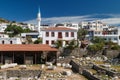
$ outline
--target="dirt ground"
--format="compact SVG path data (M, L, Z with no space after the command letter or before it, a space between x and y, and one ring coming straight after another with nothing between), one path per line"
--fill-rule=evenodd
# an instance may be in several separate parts
M63 77L63 79L63 80L65 79L66 80L87 80L85 77L77 73L73 73L71 69L66 69L62 67L57 67L53 70L48 70L46 65L44 68L41 68L41 65L27 65L26 69L29 70L41 70L45 72L46 73L52 73L50 74L55 73L59 73L63 71L71 71L72 73L72 75ZM9 70L21 70L20 65L17 66L13 68L4 69L0 69L0 71ZM57 79L51 78L47 78L47 77L44 79L39 79L42 80L51 80L49 79L54 80L62 80L62 79L56 78ZM44 73L44 75L45 75L45 74Z

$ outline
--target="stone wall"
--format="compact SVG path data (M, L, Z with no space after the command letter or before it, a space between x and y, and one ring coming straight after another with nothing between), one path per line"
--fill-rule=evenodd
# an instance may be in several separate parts
M88 67L82 65L78 65L80 64L78 63L73 60L71 60L70 63L72 66L72 70L81 74L82 74L83 70Z
M80 68L79 64L78 64L72 60L71 59L70 63L72 66L72 70L79 73L79 66Z
M87 54L87 50L85 49L75 48L74 50L68 49L63 49L63 51L61 55L64 56L69 56L82 57L82 56Z
M83 73L82 74L90 80L101 80L99 79L92 74L88 71L87 70L83 70Z
M81 57L85 55L89 55L94 56L95 54L94 53L87 50L88 49L84 49L80 48L82 49L78 48L73 49L75 50L66 49L62 48L61 55L63 56L67 56L71 55L69 56ZM120 54L120 50L112 50L107 49L103 50L96 52L96 55L100 54L98 55L104 55L109 58L114 58L119 56Z
M120 52L119 50L107 50L105 55L109 58L114 58L119 56Z
M6 75L8 78L11 77L31 77L40 76L40 75L42 71L40 70L6 70L8 71L0 72L0 76Z
M111 71L108 70L100 67L96 65L93 65L93 69L97 70L96 71L100 70L101 71L105 71L107 75L114 77L114 76L119 75L119 73Z

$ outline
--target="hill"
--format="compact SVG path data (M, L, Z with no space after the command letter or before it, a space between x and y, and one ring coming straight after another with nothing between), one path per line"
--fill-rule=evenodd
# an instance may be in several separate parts
M1 18L0 19L0 23L9 23L11 21Z

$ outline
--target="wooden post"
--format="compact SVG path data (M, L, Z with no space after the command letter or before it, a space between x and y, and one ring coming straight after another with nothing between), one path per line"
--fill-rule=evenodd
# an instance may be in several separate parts
M25 51L24 53L24 63L25 65L26 56L25 55Z
M55 61L56 59L55 64L57 63L58 53L59 52L55 52L56 56L56 57Z
M35 65L36 63L36 52L35 54Z
M45 52L46 58L46 63L47 61L47 52Z
M3 53L1 51L1 62L3 65Z
M13 61L12 61L14 64L14 51L13 54Z

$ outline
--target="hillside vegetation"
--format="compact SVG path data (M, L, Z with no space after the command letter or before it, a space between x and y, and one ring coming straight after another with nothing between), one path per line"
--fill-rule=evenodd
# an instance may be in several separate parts
M0 19L0 23L9 23L11 21L1 18Z

